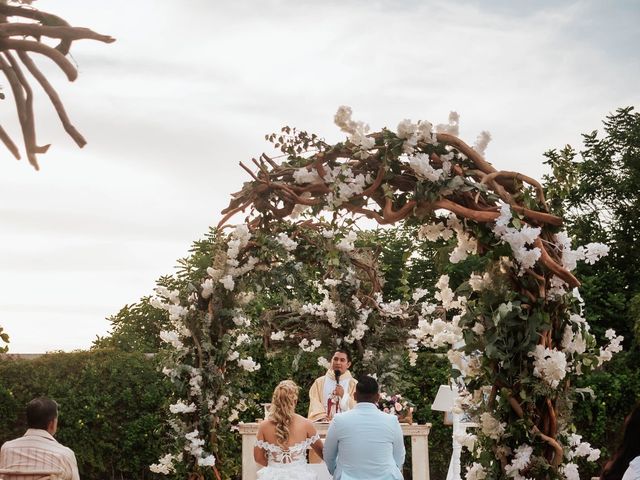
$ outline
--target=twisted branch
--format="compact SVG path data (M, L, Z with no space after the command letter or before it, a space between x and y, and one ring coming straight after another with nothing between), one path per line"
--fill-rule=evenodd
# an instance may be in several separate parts
M64 72L69 81L74 81L78 75L77 69L66 57L73 41L84 39L94 40L110 44L116 40L108 35L99 34L87 28L72 27L63 19L53 14L22 6L15 6L0 2L0 66L11 88L22 133L26 154L30 164L38 171L37 155L47 152L49 145L38 146L36 142L35 119L33 105L34 96L31 87L20 66L20 61L42 87L55 109L65 130L81 148L87 142L71 123L58 94L28 55L28 52L34 52L48 57ZM20 159L20 152L8 134L0 127L0 139L15 158ZM61 40L56 47L51 47L39 41L43 37ZM19 61L13 57L10 50L16 51ZM8 21L12 17L28 21ZM24 38L30 36L33 40Z

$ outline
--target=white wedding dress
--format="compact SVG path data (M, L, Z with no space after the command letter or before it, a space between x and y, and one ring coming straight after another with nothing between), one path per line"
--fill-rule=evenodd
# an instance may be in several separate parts
M287 449L283 449L279 446L260 440L256 440L256 446L265 450L267 454L268 465L257 471L257 480L317 480L317 474L308 466L306 458L306 451L320 438L318 434L315 435L291 446Z

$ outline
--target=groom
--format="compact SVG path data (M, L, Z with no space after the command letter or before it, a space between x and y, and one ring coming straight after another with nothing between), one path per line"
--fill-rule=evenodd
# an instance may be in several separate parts
M329 427L324 446L324 460L334 480L403 480L401 470L405 457L405 450L402 431L396 416L381 412L377 407L379 396L377 380L369 376L360 377L356 386L355 397L357 404L354 409L336 416Z

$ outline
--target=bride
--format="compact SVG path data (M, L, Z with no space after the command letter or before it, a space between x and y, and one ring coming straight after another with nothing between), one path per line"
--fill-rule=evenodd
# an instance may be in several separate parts
M257 434L257 441L254 450L254 458L256 462L264 467L258 471L257 480L316 480L317 476L309 467L306 460L306 450L312 448L322 458L323 444L311 421L295 413L295 409L298 399L298 387L292 380L286 380L279 383L273 393L271 407L268 417L260 423Z

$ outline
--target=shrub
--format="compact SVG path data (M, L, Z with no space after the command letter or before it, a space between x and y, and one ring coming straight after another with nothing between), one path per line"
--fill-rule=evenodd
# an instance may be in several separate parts
M164 428L164 413L168 390L163 378L157 370L157 361L139 353L125 353L112 350L97 350L89 352L57 353L44 355L34 360L23 360L7 357L0 360L0 414L3 420L0 424L0 443L23 434L25 429L24 406L33 398L46 395L59 402L59 430L57 437L60 442L74 450L78 461L81 478L88 480L121 479L148 479L157 477L149 472L148 465L155 461L160 450L159 444Z

